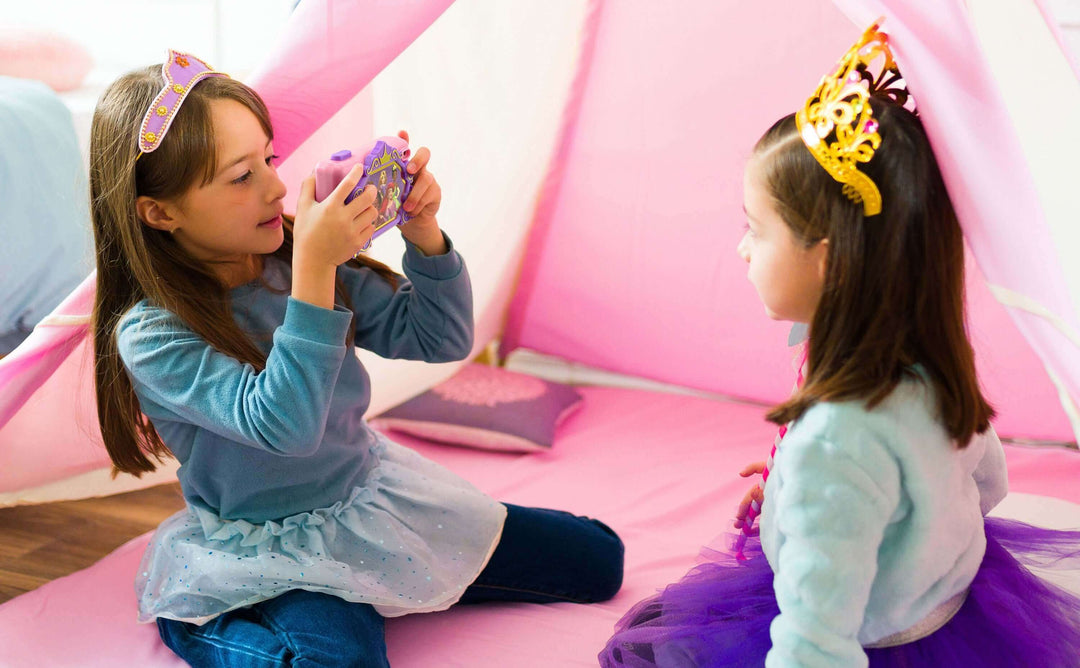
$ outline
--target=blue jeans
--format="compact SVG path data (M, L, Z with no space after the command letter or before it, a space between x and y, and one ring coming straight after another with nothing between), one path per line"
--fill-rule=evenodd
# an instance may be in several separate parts
M165 644L193 667L222 666L233 668L310 667L388 667L383 618L368 604L352 603L328 594L294 590L277 597L221 615L202 626L158 618L158 630ZM486 567L460 598L461 605L494 601L591 603L606 600L615 595L622 583L624 547L617 534L599 521L554 510L506 505L508 512L501 539Z

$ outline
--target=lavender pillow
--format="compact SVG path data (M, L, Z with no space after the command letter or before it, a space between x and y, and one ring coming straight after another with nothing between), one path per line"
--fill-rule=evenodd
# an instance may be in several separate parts
M395 430L431 440L483 449L516 452L526 452L551 449L556 426L581 405L582 397L573 387L475 362L465 367L451 378L424 393L371 419L372 426L380 430Z

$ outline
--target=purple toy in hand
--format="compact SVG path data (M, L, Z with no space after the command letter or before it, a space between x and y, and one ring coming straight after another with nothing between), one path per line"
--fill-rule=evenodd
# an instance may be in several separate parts
M377 190L375 204L378 214L374 224L375 232L362 250L367 250L375 238L389 229L406 221L408 216L401 207L412 187L413 176L407 173L406 166L411 152L406 141L398 137L383 136L375 140L364 153L356 154L349 150L342 150L335 153L328 160L320 161L315 168L316 183L315 192L315 201L322 201L332 192L356 163L362 162L364 170L363 175L347 197L345 203L349 202L361 193L369 183L375 185Z

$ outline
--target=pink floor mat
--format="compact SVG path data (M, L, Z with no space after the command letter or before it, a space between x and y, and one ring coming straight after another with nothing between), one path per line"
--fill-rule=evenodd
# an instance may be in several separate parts
M389 620L387 627L390 662L396 667L490 666L522 668L592 666L618 618L635 602L678 578L693 564L699 547L730 526L735 507L749 483L736 474L745 463L765 457L774 433L759 407L667 394L608 388L583 388L585 407L562 423L552 452L522 455L500 454L432 444L391 433L392 437L456 471L501 501L562 509L601 519L615 529L627 545L624 589L611 601L592 605L503 604L465 607ZM148 536L141 536L124 545L93 566L0 605L0 667L184 666L160 641L154 626L136 624L132 578ZM1007 446L1012 491L1051 496L1080 504L1080 454L1062 449Z

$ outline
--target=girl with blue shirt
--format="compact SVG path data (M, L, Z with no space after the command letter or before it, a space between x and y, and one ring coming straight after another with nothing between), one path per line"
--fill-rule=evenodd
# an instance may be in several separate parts
M757 143L744 175L744 204L749 225L738 249L769 318L809 324L801 383L789 400L771 410L767 419L785 427L770 462L753 463L742 474L765 473L763 493L752 489L740 507L736 527L746 529L735 550L704 550L703 561L681 580L627 612L599 658L604 667L746 666L838 668L864 666L1004 666L1074 667L1080 664L1080 598L1032 574L1024 564L1080 569L1080 531L1058 532L985 516L1008 492L1004 453L990 423L995 414L980 390L964 319L964 250L962 233L921 122L910 109L885 37L874 25L827 76L801 111L778 120ZM749 530L747 506L761 502L760 535Z
M303 180L295 220L283 216L284 185L275 172L270 116L258 94L188 54L170 53L168 62L121 76L104 94L94 114L90 144L90 185L98 271L93 323L97 398L102 435L116 469L138 475L175 456L186 508L160 524L135 576L140 622L156 622L165 644L195 666L387 666L382 619L480 601L591 602L611 598L622 583L623 546L617 535L598 521L561 512L499 503L437 464L371 430L363 418L370 399L369 377L352 351L358 345L386 357L445 362L467 357L473 341L471 284L464 262L436 221L442 191L427 167L430 152L421 147L407 166L416 181L403 208L412 218L399 229L407 242L402 276L356 253L371 237L376 216L374 185L346 205L345 198L362 173L358 165L321 204L314 201L314 177Z

